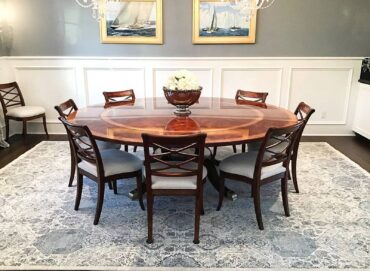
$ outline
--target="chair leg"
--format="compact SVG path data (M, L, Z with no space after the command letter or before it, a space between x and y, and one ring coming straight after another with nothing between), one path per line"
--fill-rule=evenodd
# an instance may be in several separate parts
M137 152L137 146L134 146L133 152Z
M225 191L225 185L224 187L225 180L223 176L220 176L219 181L219 200L217 208L217 211L221 211L219 210L221 209L224 198L224 193L225 195L224 189Z
M83 175L78 172L77 173L77 191L75 205L75 210L77 211L79 208L80 203L82 194L83 186Z
M236 145L233 145L233 152L236 153L237 153L237 149Z
M297 178L297 155L298 154L294 153L292 159L292 177L296 193L299 193L299 190Z
M286 175L282 180L281 178L281 188L283 203L285 215L288 217L290 216L288 200L288 183L287 172Z
M199 213L203 216L205 214L204 207L204 198L203 194L204 188L204 184L203 184L201 196L201 213Z
M110 190L113 190L113 187L112 182L108 182L108 186Z
M9 120L10 119L6 118L5 119L6 133L5 138L7 142L9 139L9 128L10 130L9 124Z
M251 184L255 187L251 190L253 190L253 195L255 211L256 216L259 229L262 230L264 230L264 226L263 225L261 212L260 197L260 188L256 181L255 180L253 184Z
M22 131L24 137L25 136L27 135L27 121L25 120L23 120L23 133Z
M213 157L215 158L217 154L217 147L214 147L213 150Z
M128 152L128 145L124 145L124 148L125 152Z
M114 194L118 194L117 187L117 180L115 180L111 183L113 183L113 186Z
M246 151L246 144L242 144L242 152L245 153Z
M142 172L140 171L136 179L137 183L138 197L140 206L143 211L145 210L145 207L143 201L143 189L142 176Z
M70 177L68 186L71 187L72 187L75 174L76 168L76 163L74 155L71 149L71 166Z
M47 128L46 117L44 114L43 119L43 124L46 136L47 136L48 139L49 137L48 131Z
M98 195L96 211L95 216L94 223L92 224L96 225L100 222L99 221L103 205L104 197L105 188L105 184L103 181L99 180L98 187Z
M194 234L194 238L193 243L195 244L199 244L199 237L200 219L201 209L202 205L201 200L201 195L199 194L196 196L196 200L195 217L195 223ZM202 189L200 188L201 191L199 193L202 193Z
M149 244L153 243L153 207L154 199L153 195L149 192L148 194L147 192L147 213L148 233L148 237L146 242Z

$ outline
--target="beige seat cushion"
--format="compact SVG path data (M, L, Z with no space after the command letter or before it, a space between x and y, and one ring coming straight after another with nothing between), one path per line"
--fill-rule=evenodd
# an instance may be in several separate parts
M156 176L152 176L152 189L188 189L193 190L197 189L197 176L181 177L168 177ZM160 163L153 163L151 166L152 169L156 169L165 167L165 165ZM186 168L191 169L196 169L198 164L196 163L190 163L186 165ZM186 171L179 169L169 169L162 172L186 172ZM203 181L207 176L207 170L204 166L202 175ZM145 170L143 170L144 176L146 175Z
M242 153L231 156L223 160L220 164L220 171L247 177L253 179L256 160L258 152L251 151L251 152ZM282 164L278 164L262 168L261 173L261 180L284 172L286 171Z
M101 152L101 155L103 163L105 174L106 177L118 174L124 173L128 173L138 171L142 169L142 161L136 156L130 153L113 149L115 150L105 150ZM78 164L79 168L86 171L95 176L97 176L97 169L95 165L85 161L83 161Z
M18 107L9 109L6 115L10 117L23 118L31 117L46 113L45 112L45 110L43 107L35 106L20 106L22 107Z

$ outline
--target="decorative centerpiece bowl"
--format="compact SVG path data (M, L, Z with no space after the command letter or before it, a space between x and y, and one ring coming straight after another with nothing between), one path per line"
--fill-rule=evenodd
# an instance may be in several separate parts
M164 94L168 102L176 107L174 114L178 116L187 116L191 114L189 107L194 104L198 101L201 95L202 87L198 85L198 81L194 74L184 70L176 72L169 77L167 84L163 88Z

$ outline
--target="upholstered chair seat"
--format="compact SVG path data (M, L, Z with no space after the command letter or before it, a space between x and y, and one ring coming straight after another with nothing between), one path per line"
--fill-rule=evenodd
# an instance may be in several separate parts
M128 172L140 171L142 167L142 160L135 155L123 151L117 150L102 150L101 153L105 176L106 177ZM83 161L78 164L79 168L97 177L97 170L96 165L90 163L86 161Z
M246 177L253 179L256 162L258 152L252 151L250 152L242 153L231 156L221 161L220 166L221 171ZM272 176L285 172L285 168L282 163L280 164L276 164L271 166L263 167L261 171L261 179L265 179ZM264 157L267 158L267 156Z
M197 189L197 176L183 177L171 177L153 176L152 174L152 189L188 189L193 190ZM193 170L197 170L197 163L191 163L184 165L184 167ZM164 168L162 163L152 163L152 169ZM185 170L177 169L172 169L168 170L164 170L163 172L186 172ZM204 181L207 176L207 170L204 166L202 175ZM143 170L144 174L145 177L145 170Z
M21 118L25 118L37 116L43 114L45 114L45 110L43 107L35 106L22 106L18 107L9 109L6 115L10 117Z

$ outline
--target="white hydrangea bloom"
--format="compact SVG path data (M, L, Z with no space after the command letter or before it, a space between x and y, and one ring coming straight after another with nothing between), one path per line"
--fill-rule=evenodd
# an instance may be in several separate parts
M200 88L199 83L197 78L194 74L189 71L185 70L179 70L181 71L177 71L170 75L165 86L167 89L183 91L190 90L199 90Z

